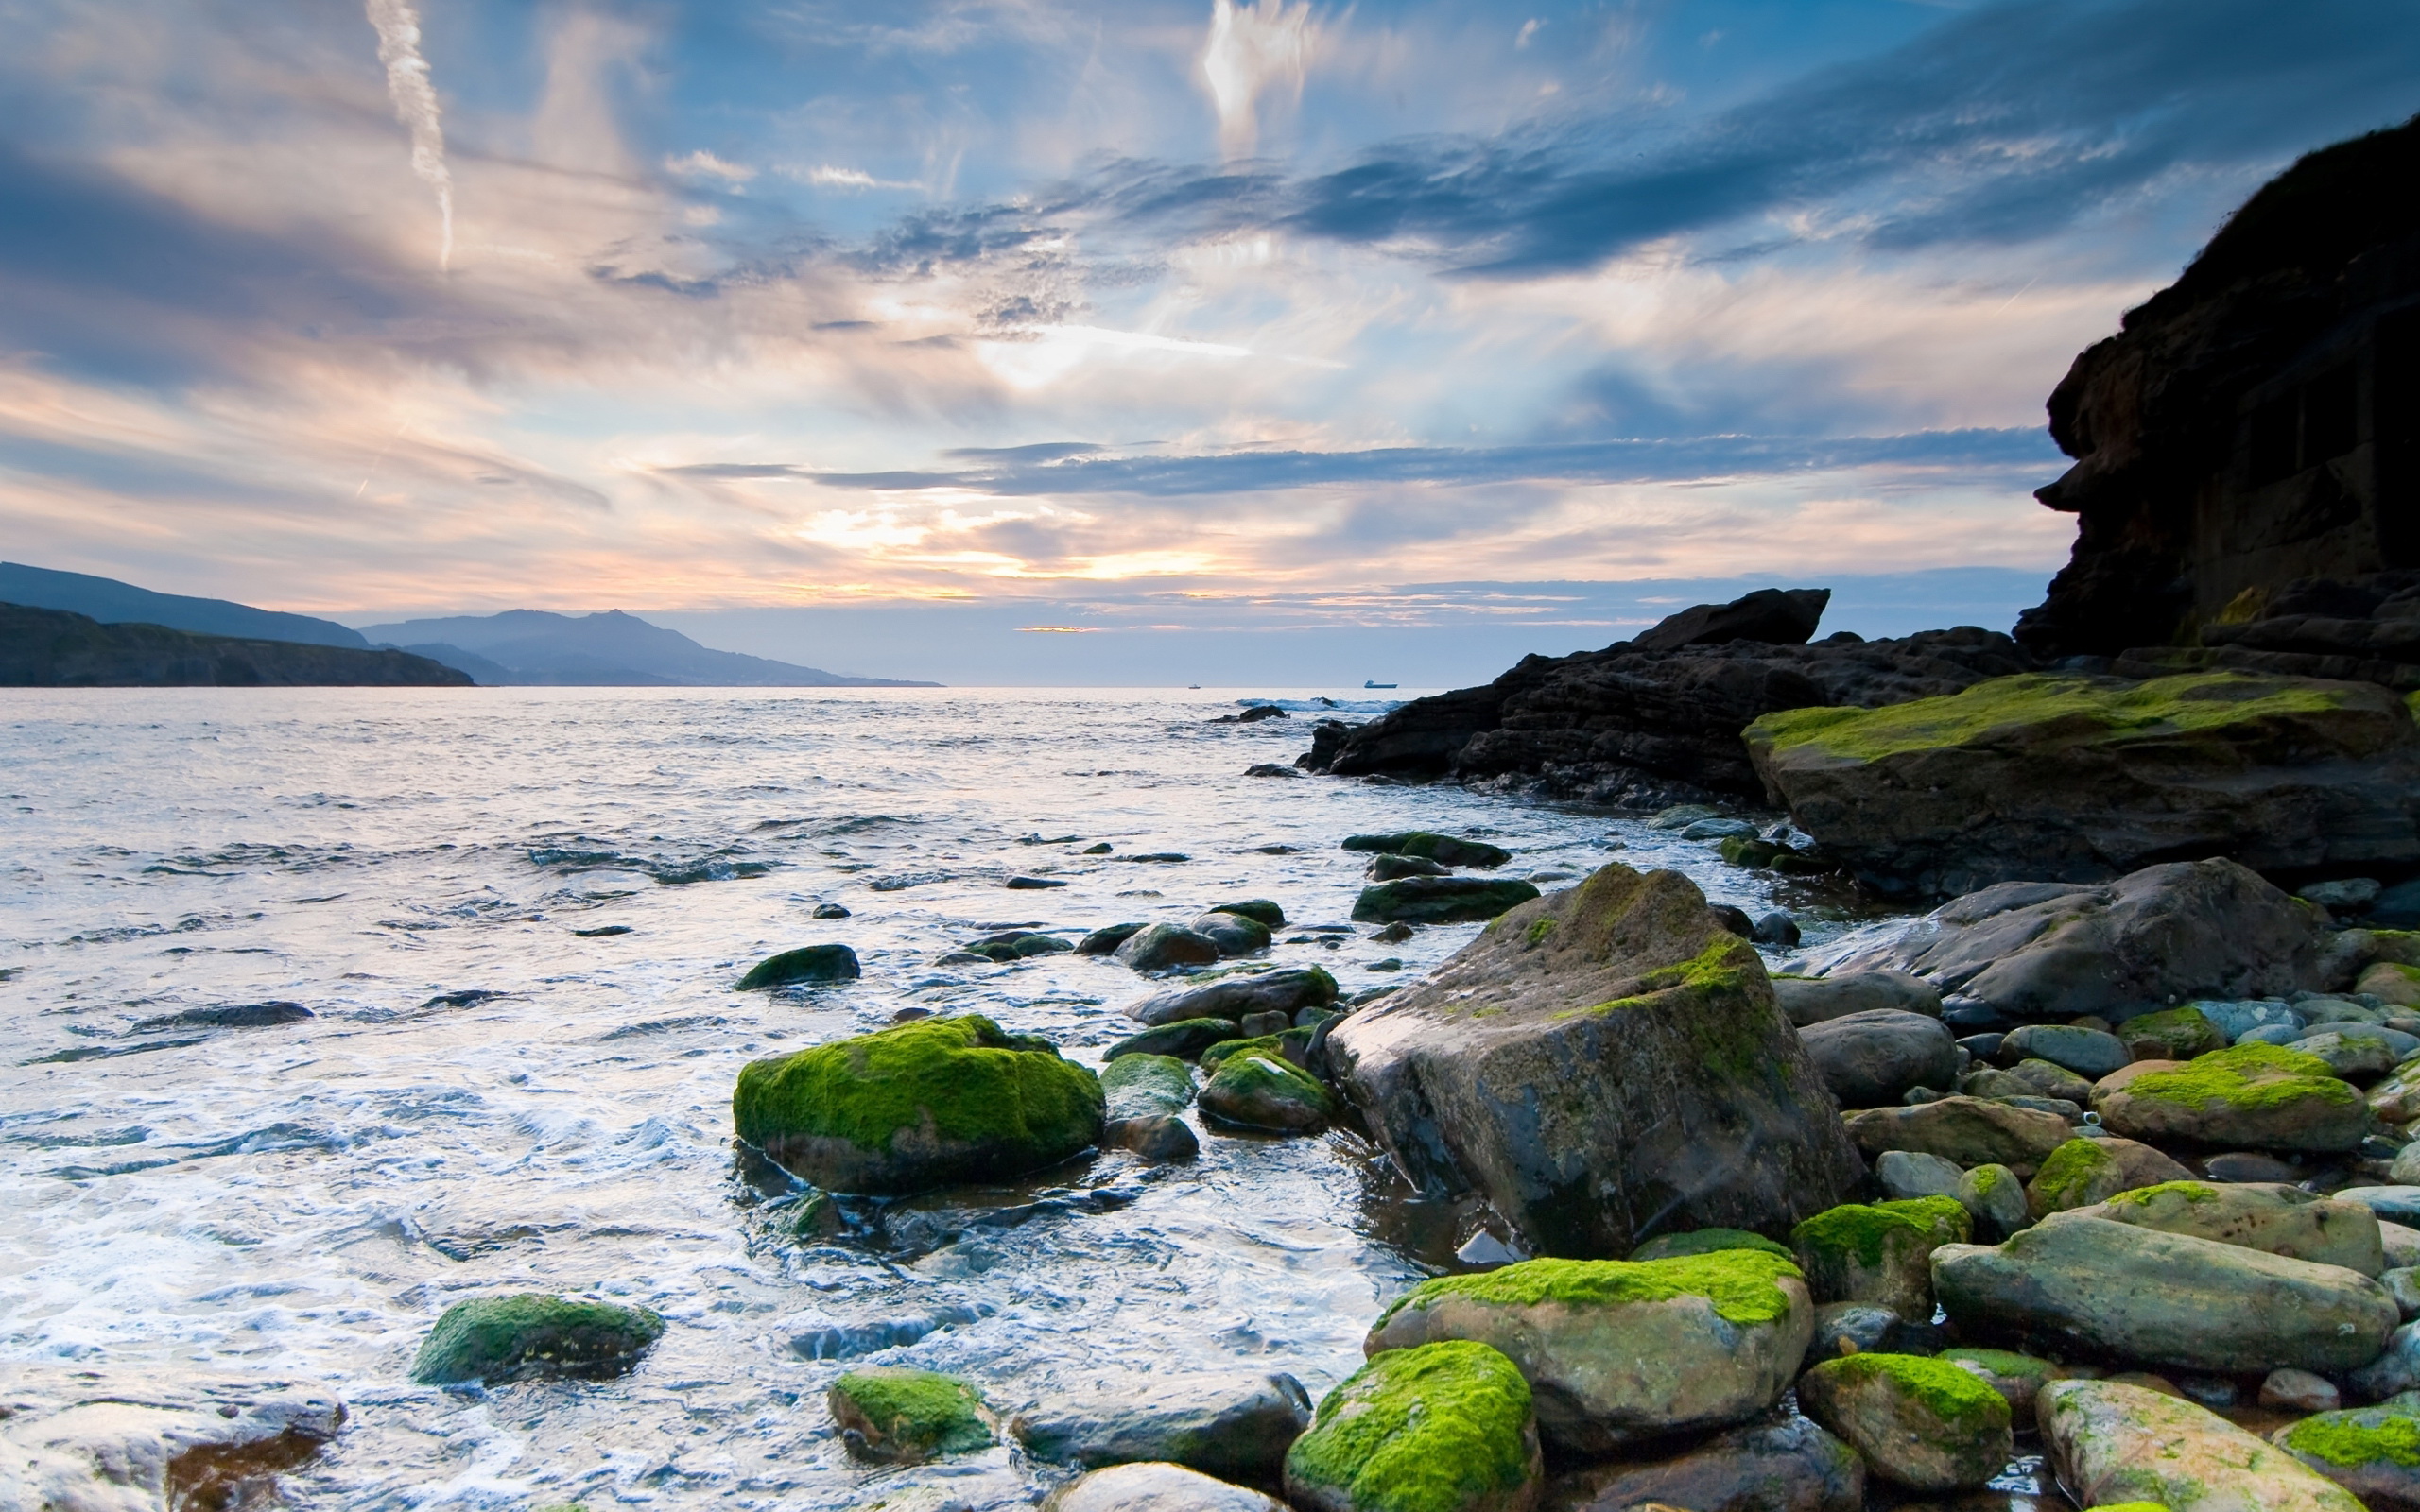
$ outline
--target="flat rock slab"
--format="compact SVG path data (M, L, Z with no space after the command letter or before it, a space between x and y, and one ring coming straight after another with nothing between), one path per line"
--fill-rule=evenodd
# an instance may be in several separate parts
M2058 1115L1976 1097L1953 1096L1910 1107L1876 1108L1849 1115L1845 1129L1869 1159L1889 1150L1905 1150L1938 1156L1962 1167L1998 1163L2030 1179L2048 1155L2072 1137L2072 1126Z
M1312 1405L1302 1384L1288 1374L1156 1376L1119 1395L1044 1403L1014 1416L1011 1432L1034 1457L1093 1469L1127 1463L1168 1462L1222 1478L1272 1484L1281 1476L1287 1450L1311 1421Z

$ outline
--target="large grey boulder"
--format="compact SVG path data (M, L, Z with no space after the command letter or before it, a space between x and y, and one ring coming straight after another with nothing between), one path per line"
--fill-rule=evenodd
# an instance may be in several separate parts
M1154 993L1128 1005L1123 1011L1140 1023L1155 1027L1191 1020L1223 1019L1240 1021L1246 1014L1271 1011L1292 1014L1305 1007L1323 1007L1335 1003L1339 988L1331 974L1320 967L1287 967L1224 975L1207 983Z
M2104 885L2011 881L1957 898L1904 929L1854 940L1814 962L1826 975L1869 971L1903 971L1920 977L1945 995L1979 1002L2013 1019L2066 1019L2087 1014L2124 1015L2144 1005L2201 998L2271 998L2321 988L2328 929L2324 917L2234 861L2209 860L2152 866Z
M1802 1027L1860 1012L1893 1009L1940 1018L1943 1006L1939 990L1916 977L1895 971L1858 971L1817 977L1782 975L1772 978L1776 998L1792 1023Z
M2224 1184L2188 1180L2174 1180L2128 1192L2102 1202L2068 1210L2051 1222L2094 1217L2172 1233L2181 1233L2312 1263L2340 1266L2375 1279L2386 1268L2378 1218L2358 1201L2332 1200L2286 1183Z
M1935 1297L1962 1332L2129 1364L2255 1376L2287 1366L2325 1373L2354 1369L2379 1355L2400 1317L2393 1298L2377 1281L2343 1267L2276 1256L2238 1246L2071 1213L2040 1223L1997 1246L1945 1246L1933 1252Z
M2149 1503L2178 1512L2365 1512L2360 1500L2277 1448L2189 1401L2144 1387L2111 1381L2066 1380L2041 1387L2036 1411L2046 1454L2060 1482L2086 1507Z
M1014 1415L1009 1424L1011 1434L1036 1458L1094 1469L1112 1465L1157 1461L1176 1464L1225 1479L1272 1484L1282 1476L1286 1452L1311 1421L1312 1405L1302 1384L1288 1374L1251 1375L1158 1376L1118 1394L1046 1402Z
M1915 1086L1946 1087L1958 1073L1958 1048L1950 1032L1939 1019L1895 1009L1873 1009L1824 1021L1801 1030L1801 1038L1824 1082L1843 1108L1863 1108L1897 1104L1902 1094Z
M1430 977L1338 1023L1327 1040L1328 1064L1401 1170L1424 1191L1441 1195L1477 1189L1523 1233L1533 1253L1586 1257L1627 1253L1651 1233L1722 1227L1772 1232L1840 1201L1865 1174L1819 1073L1778 1006L1755 948L1721 926L1694 885L1676 871L1638 872L1616 863L1573 887L1521 905L1495 920Z
M2100 882L2177 855L2226 855L2269 872L2408 867L2420 860L2420 731L2398 696L2371 683L2209 671L2141 681L2071 674L2026 674L1979 684L1955 695L1871 710L1805 709L1764 715L1744 735L1759 776L1798 822L1863 883L1882 892L1941 897L2019 879Z
M1549 1486L1544 1504L1551 1512L1632 1512L1648 1505L1724 1509L1729 1512L1858 1512L1865 1505L1866 1465L1857 1452L1807 1418L1786 1417L1727 1431L1663 1458L1642 1460L1629 1457L1575 1470Z

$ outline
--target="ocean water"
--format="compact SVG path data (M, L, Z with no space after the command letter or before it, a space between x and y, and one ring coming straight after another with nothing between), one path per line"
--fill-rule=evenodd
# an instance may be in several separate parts
M1317 943L1298 926L1347 921L1366 858L1336 849L1351 832L1426 828L1493 838L1548 888L1611 859L1685 869L1718 901L1794 907L1817 942L1864 919L1847 900L1723 866L1711 849L1617 816L1437 789L1240 775L1306 746L1307 718L1219 726L1245 691L20 690L0 699L0 1357L162 1379L192 1371L304 1383L349 1403L347 1432L283 1487L294 1506L337 1509L703 1503L778 1508L1027 1503L1052 1477L1008 1448L938 1467L876 1471L848 1460L821 1401L834 1376L862 1361L965 1372L1004 1410L1063 1396L1149 1392L1179 1371L1292 1371L1316 1396L1355 1368L1371 1318L1469 1236L1472 1212L1411 1201L1352 1132L1288 1140L1204 1132L1199 1160L1157 1169L1113 1152L1005 1189L856 1207L849 1233L804 1240L785 1232L784 1183L734 1148L728 1095L744 1062L889 1023L902 1007L981 1011L1094 1062L1152 984L1108 959L1047 956L1006 967L939 967L952 947L1007 924L1078 931L1122 919L1183 919L1221 900L1270 897L1289 916L1271 958L1330 967L1348 994L1416 977L1472 937L1478 925L1426 929L1406 944ZM407 1368L428 1325L454 1299L523 1288L593 1293L665 1314L665 1339L627 1379L456 1393L413 1385ZM732 983L767 953L833 939L856 948L864 979L800 993L738 993ZM1064 881L1053 890L1009 890L1012 874Z

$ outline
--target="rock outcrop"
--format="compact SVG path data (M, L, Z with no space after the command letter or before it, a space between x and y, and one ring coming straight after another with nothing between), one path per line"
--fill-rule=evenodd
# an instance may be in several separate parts
M1779 1008L1754 947L1720 926L1693 883L1674 871L1641 873L1612 864L1573 888L1525 903L1499 918L1428 979L1341 1021L1325 1040L1328 1065L1408 1177L1436 1194L1477 1189L1525 1235L1533 1252L1583 1258L1624 1253L1658 1232L1721 1227L1775 1231L1837 1203L1864 1174L1824 1082Z
M80 613L0 603L0 686L37 687L293 686L472 686L471 676L425 657L398 650L364 650L330 645L200 634L147 624L101 624Z
M2402 188L2420 175L2420 120L2311 153L2253 196L2174 284L2123 317L2121 332L2083 352L2048 401L2051 436L2077 464L2038 495L2047 506L2079 516L2078 542L2043 605L2020 618L2016 638L2042 656L2102 655L2183 642L2205 628L2297 578L2358 578L2381 569L2420 566L2420 203Z

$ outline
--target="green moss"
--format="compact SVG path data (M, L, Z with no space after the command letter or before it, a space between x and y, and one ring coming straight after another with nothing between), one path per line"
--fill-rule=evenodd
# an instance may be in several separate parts
M2006 1167L1994 1163L1978 1167L1972 1173L1974 1189L1978 1196L1987 1196L1997 1188L2003 1180L2014 1176Z
M2388 1463L2407 1468L2420 1468L2420 1418L2398 1411L2372 1408L2346 1412L2329 1412L2312 1416L2292 1426L2282 1439L2283 1448L2336 1466L2350 1467Z
M1334 1097L1322 1082L1272 1051L1231 1057L1221 1063L1210 1083L1228 1098L1272 1098L1316 1107L1324 1115L1335 1112Z
M631 1368L666 1330L663 1317L649 1310L535 1293L464 1300L446 1309L415 1357L411 1379L428 1385L479 1382L497 1384L529 1376L551 1375L596 1378L619 1374Z
M1807 708L1766 714L1746 729L1747 741L1778 753L1804 747L1845 760L1873 761L1903 753L1986 743L2001 730L2056 723L2100 744L2163 739L2273 718L2324 713L2346 707L2347 696L2317 686L2280 687L2275 680L2230 672L2207 672L2154 679L2136 684L2118 684L2071 674L2028 674L1991 679L1959 693L1869 710L1848 707Z
M1036 1165L1074 1152L1097 1135L1104 1115L1104 1095L1093 1072L1060 1058L1046 1040L1007 1034L982 1015L924 1020L744 1066L734 1094L735 1129L741 1139L759 1145L784 1134L836 1138L869 1151L887 1151L898 1131L919 1126L927 1116L942 1137L999 1149L1007 1160L1031 1155Z
M2305 1053L2255 1041L2204 1055L2176 1069L2144 1073L2126 1084L2126 1091L2136 1097L2164 1101L2198 1110L2218 1104L2247 1109L2268 1108L2308 1100L2347 1105L2358 1103L2360 1095L2351 1085L2336 1078L2325 1061Z
M1873 1204L1847 1204L1829 1209L1798 1224L1791 1231L1792 1244L1804 1252L1854 1254L1865 1268L1881 1265L1889 1239L1895 1233L1906 1233L1929 1244L1965 1241L1972 1233L1972 1218L1955 1198L1938 1195Z
M2010 1426L2011 1410L2004 1397L1977 1375L1940 1358L1875 1352L1855 1354L1824 1362L1809 1372L1829 1375L1845 1384L1860 1384L1886 1377L1902 1395L1916 1401L1942 1423L1955 1431Z
M1179 1111L1191 1100L1193 1093L1191 1072L1182 1059L1169 1056L1134 1054L1109 1062L1099 1074L1099 1082L1114 1117L1133 1117Z
M1655 1238L1638 1246L1628 1258L1634 1262L1673 1259L1729 1250L1743 1249L1762 1251L1795 1263L1794 1252L1785 1246L1759 1234L1733 1228L1712 1228Z
M1274 1057L1291 1059L1284 1054L1288 1043L1300 1050L1305 1050L1316 1030L1298 1027L1261 1037L1222 1040L1203 1050L1198 1059L1205 1074L1214 1074L1228 1059L1237 1055L1260 1054Z
M990 1447L994 1436L983 1415L981 1397L971 1385L953 1377L930 1371L872 1367L844 1375L831 1386L827 1399L836 1417L847 1427L853 1415L880 1434L882 1448L890 1452L920 1454L961 1452Z
M1772 1322L1787 1314L1791 1299L1776 1283L1780 1279L1804 1279L1792 1260L1756 1248L1729 1248L1706 1253L1642 1262L1532 1260L1483 1273L1430 1279L1395 1302L1377 1320L1380 1328L1401 1309L1425 1307L1450 1296L1495 1305L1531 1306L1546 1302L1603 1306L1660 1302L1685 1296L1705 1297L1719 1316L1740 1327Z
M2174 1194L2187 1203L2197 1204L2220 1199L2218 1189L2207 1183L2189 1180L2177 1180L2123 1192L2109 1199L2112 1203L2140 1207L2147 1206L2164 1194Z
M2120 1037L2131 1048L2149 1040L2169 1053L2160 1058L2186 1058L2225 1046L2225 1035L2197 1008L2189 1005L2137 1017L2121 1025Z
M2058 1367L2048 1361L2017 1352L1983 1348L1957 1347L1941 1351L1938 1358L1954 1364L1961 1361L1969 1362L2005 1379L2017 1379L2045 1382L2058 1375Z
M1532 921L1525 934L1525 940L1528 945L1534 947L1545 939L1553 930L1556 920L1550 917L1542 917Z
M1719 932L1692 959L1648 972L1641 978L1639 993L1584 1007L1560 1010L1551 1017L1558 1020L1628 1012L1661 1002L1670 1002L1673 994L1725 995L1742 992L1749 969L1761 970L1761 960L1752 943L1725 932ZM1674 1016L1675 1026L1689 1038L1689 1050L1702 1063L1728 1076L1746 1080L1771 1069L1767 1044L1759 1033L1743 1040L1726 1031L1737 1022L1732 1014L1694 1011Z
M1296 1440L1286 1456L1288 1482L1339 1490L1357 1512L1457 1512L1476 1501L1517 1491L1531 1475L1528 1433L1531 1411L1530 1389L1510 1359L1489 1346L1468 1341L1447 1341L1378 1355L1321 1402L1311 1429Z
M2080 1137L2066 1141L2046 1157L2027 1192L2039 1211L2061 1211L2086 1203L2091 1184L2116 1162L2099 1140Z

